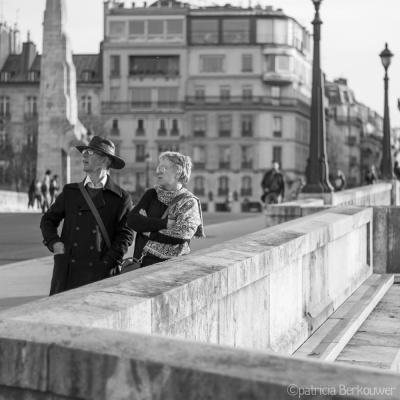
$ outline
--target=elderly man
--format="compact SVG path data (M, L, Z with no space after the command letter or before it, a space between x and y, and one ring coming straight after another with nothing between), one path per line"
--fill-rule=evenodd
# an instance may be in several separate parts
M126 224L128 214L132 208L132 202L129 193L118 186L112 181L109 175L109 168L121 169L125 166L125 162L115 155L115 146L111 141L100 136L93 136L88 146L75 146L82 154L83 170L86 174L82 189L87 191L105 226L111 246L109 247L96 219L77 183L66 184L48 211L43 215L40 226L45 244L54 255L54 268L50 291L51 295L82 286L109 277L111 271L123 257L133 241L133 231ZM57 228L62 220L64 220L61 236L58 235Z

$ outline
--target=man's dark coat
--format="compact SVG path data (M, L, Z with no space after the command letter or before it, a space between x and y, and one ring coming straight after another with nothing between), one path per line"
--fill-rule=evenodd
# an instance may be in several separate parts
M129 193L118 186L108 177L104 190L99 190L97 195L92 199L102 219L108 233L111 243L111 249L108 248L93 214L80 191L77 182L65 185L61 194L56 198L55 202L43 216L40 225L45 244L51 250L54 243L61 241L65 247L65 254L55 254L54 259L54 268L50 291L51 295L82 286L108 277L110 271L126 253L133 240L133 230L126 225L127 216L132 208L132 201ZM64 220L61 237L57 234L57 228L62 220Z

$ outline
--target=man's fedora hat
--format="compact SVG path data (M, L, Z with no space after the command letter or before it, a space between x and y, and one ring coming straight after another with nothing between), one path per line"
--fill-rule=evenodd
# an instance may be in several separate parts
M93 136L88 145L74 146L82 153L83 150L88 149L92 149L98 152L100 152L109 157L113 160L112 164L111 164L110 168L116 169L120 169L124 168L125 164L123 160L115 155L115 146L113 142L103 137L99 136Z

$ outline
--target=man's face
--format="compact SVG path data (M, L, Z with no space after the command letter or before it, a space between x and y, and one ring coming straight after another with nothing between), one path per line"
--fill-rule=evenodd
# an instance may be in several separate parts
M105 169L105 156L103 155L99 152L94 151L90 149L86 149L82 151L83 171L87 173L94 173L99 172L104 169Z
M275 162L272 163L272 167L274 170L278 170L279 168L279 163Z

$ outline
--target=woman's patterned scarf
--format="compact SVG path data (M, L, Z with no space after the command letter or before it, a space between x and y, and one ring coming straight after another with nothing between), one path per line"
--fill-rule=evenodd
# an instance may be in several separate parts
M178 203L185 202L185 199L194 198L198 203L201 222L194 236L196 238L204 238L205 236L204 232L203 219L200 200L189 191L183 187L179 190L175 191L168 191L164 189L159 185L155 185L154 188L156 191L158 200L162 203L169 206L175 197L182 194L185 194L182 199L180 199Z

